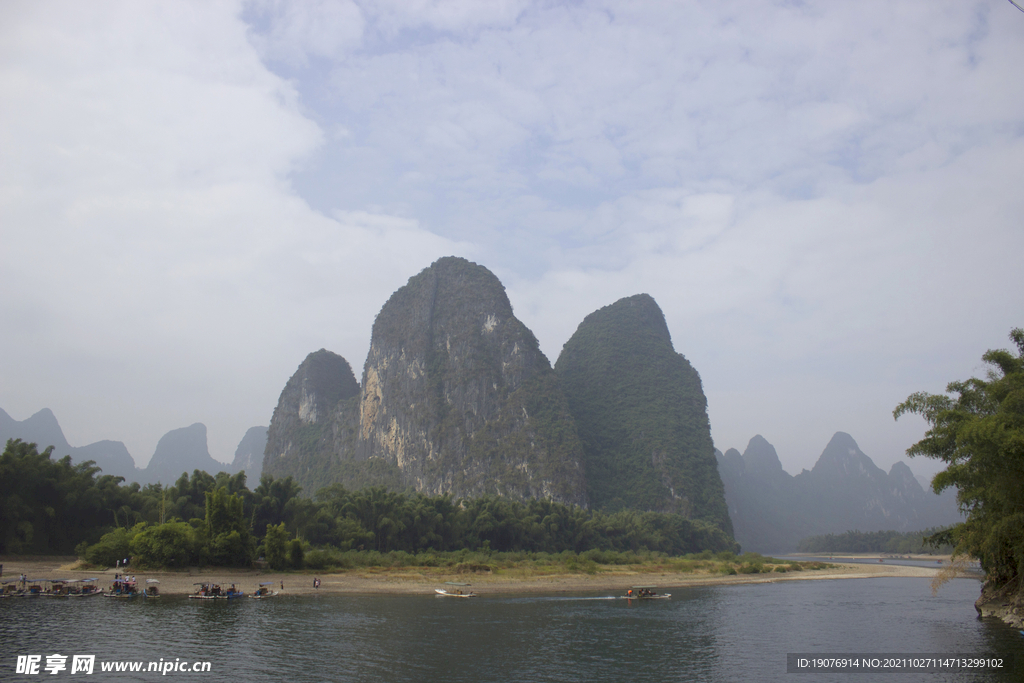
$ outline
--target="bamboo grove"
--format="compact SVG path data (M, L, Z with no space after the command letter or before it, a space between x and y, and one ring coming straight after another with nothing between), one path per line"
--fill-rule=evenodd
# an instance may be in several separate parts
M946 396L916 392L894 410L895 417L910 413L921 415L930 426L924 438L907 450L910 456L922 455L943 461L947 467L932 480L935 493L950 487L956 488L958 504L967 517L964 522L931 537L935 544L953 544L955 554L978 558L991 586L1020 590L1024 585L1024 330L1017 328L1009 334L1017 349L1016 354L1006 350L990 350L981 357L989 368L985 379L975 378L948 383Z
M113 565L117 559L131 558L135 564L173 568L195 565L245 566L260 558L275 567L302 567L309 552L440 553L466 550L492 552L582 553L586 551L653 552L674 556L705 551L730 552L739 550L733 539L711 524L674 514L624 510L608 513L542 500L517 501L493 496L465 499L389 491L379 487L350 491L337 484L320 490L313 498L300 496L301 488L293 479L264 476L254 490L247 487L244 473L211 475L200 470L181 476L172 486L127 484L119 477L100 475L93 463L72 464L69 457L53 461L50 448L39 453L35 445L11 439L0 457L0 554L76 554L98 565Z

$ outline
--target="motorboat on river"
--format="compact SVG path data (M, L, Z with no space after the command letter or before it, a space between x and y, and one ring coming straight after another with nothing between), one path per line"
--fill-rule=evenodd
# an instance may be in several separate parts
M475 593L468 589L470 584L466 583L450 582L444 582L447 588L439 589L435 589L435 593L443 597L452 597L465 598L476 597Z
M143 597L147 599L155 598L159 598L160 596L158 584L160 583L159 580L150 578L151 579L146 579L146 586L143 593Z
M623 597L630 600L636 599L639 600L662 599L667 599L671 597L671 594L663 593L658 593L654 590L657 586L650 585L648 586L631 586Z

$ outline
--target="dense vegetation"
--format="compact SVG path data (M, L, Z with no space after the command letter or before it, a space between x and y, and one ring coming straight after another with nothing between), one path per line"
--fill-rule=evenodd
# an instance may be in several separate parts
M1024 584L1024 330L1017 328L1009 335L1017 347L1017 355L1005 350L990 350L982 356L989 369L986 378L951 382L947 387L947 395L915 393L894 410L895 418L910 412L921 416L931 425L925 437L908 450L910 456L923 455L942 460L948 466L932 480L935 492L951 487L956 487L958 504L966 515L966 521L936 535L936 541L954 544L956 553L978 558L990 584L1020 591Z
M308 557L324 559L348 551L418 554L473 551L543 553L599 551L645 553L653 552L676 556L703 551L736 552L735 541L713 526L672 514L630 511L597 512L544 500L515 501L494 496L465 500L388 491L380 487L350 491L338 484L321 490L313 499L302 497L295 481L264 476L253 491L246 487L244 473L211 475L200 471L184 475L172 486L124 484L120 478L100 476L90 463L73 466L68 458L52 462L49 449L39 454L34 444L11 440L0 458L0 476L4 505L0 526L0 553L78 553L94 564L109 565L128 556L140 565L179 567L204 564L242 566L261 556L274 567L303 567Z
M716 463L704 395L698 373L682 355L675 352L663 314L651 296L644 294L622 299L587 316L564 347L555 366L583 444L590 505L607 510L631 509L672 511L713 523L732 534L732 528Z
M801 540L797 551L804 553L880 553L903 554L950 554L954 548L947 544L934 545L927 540L946 530L942 528L934 528L916 532L883 531L871 532L849 531L842 534L828 534L809 537Z

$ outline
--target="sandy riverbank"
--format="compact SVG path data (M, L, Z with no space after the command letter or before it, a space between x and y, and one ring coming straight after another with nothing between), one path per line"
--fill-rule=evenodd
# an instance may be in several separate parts
M631 571L627 568L611 567L593 574L518 575L514 569L491 573L449 574L423 568L372 570L368 569L329 573L293 573L215 568L177 572L137 572L137 580L159 579L161 593L168 595L185 595L194 591L194 583L201 582L219 583L223 586L234 584L248 593L260 582L273 582L282 595L374 593L379 594L428 594L448 580L470 583L477 594L528 593L550 593L605 590L620 591L633 584L656 585L663 590L677 587L728 584L771 583L787 581L890 577L933 577L939 568L901 566L890 564L844 564L837 560L832 568L781 573L740 575L660 573ZM23 572L33 579L69 579L98 578L102 587L107 590L115 574L115 569L85 571L74 569L74 558L40 558L0 558L3 566L3 580L15 579ZM319 590L313 588L314 576L322 579Z

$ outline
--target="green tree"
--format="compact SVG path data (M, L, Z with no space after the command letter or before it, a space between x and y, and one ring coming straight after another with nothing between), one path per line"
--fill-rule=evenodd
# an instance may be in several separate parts
M290 520L290 514L297 501L301 488L291 476L277 479L269 475L265 475L260 478L260 483L252 493L253 506L251 516L251 527L257 535L269 525L276 525Z
M288 546L289 564L296 569L301 569L304 565L304 549L302 541L299 539L292 539Z
M277 525L267 525L264 543L264 551L266 560L273 569L283 569L287 564L288 534L283 522Z
M131 539L131 553L134 560L145 566L163 566L175 568L187 567L198 559L200 550L196 532L190 524L184 522L176 521L143 529Z
M244 515L242 496L237 493L229 493L227 487L222 486L206 494L205 534L208 541L209 560L212 564L223 566L236 566L247 565L252 560L253 544Z
M986 378L952 382L946 388L947 395L915 393L895 409L894 418L908 413L919 414L931 425L924 438L906 451L911 456L924 455L944 461L948 466L932 480L935 493L955 486L960 507L967 517L964 522L932 537L937 542L952 542L956 554L965 554L979 558L988 580L995 586L1017 585L1019 590L1024 580L1024 330L1017 328L1009 335L1017 347L1017 355L1005 350L990 350L981 357L989 367Z

